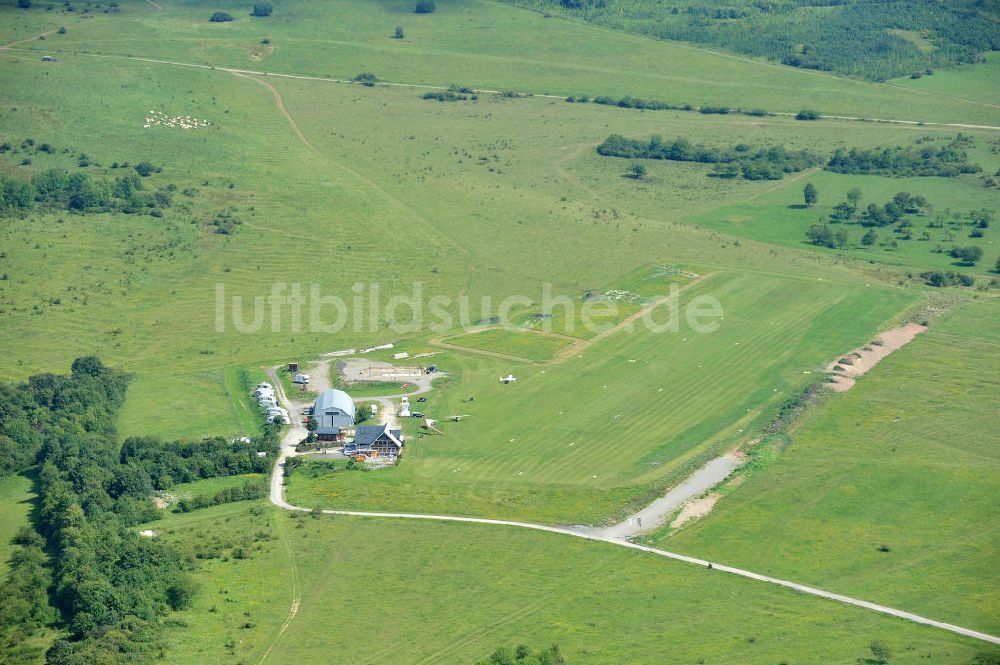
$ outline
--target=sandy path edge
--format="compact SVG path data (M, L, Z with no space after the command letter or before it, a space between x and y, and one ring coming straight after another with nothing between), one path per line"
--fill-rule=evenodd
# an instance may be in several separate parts
M914 323L910 323L881 333L874 342L840 356L834 361L827 365L826 371L831 373L834 380L827 384L834 391L843 392L851 388L855 383L857 378L864 375L883 359L895 351L909 343L917 335L927 330L926 326ZM851 359L851 364L839 362L845 358Z

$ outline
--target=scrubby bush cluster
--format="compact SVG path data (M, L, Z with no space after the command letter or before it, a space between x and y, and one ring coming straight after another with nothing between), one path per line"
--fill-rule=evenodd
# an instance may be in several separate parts
M565 98L568 103L592 103L623 108L642 110L660 110L695 111L705 114L740 114L755 117L763 117L769 115L767 111L760 109L751 109L733 108L726 106L715 106L709 105L698 107L685 103L673 103L656 100L645 99L628 96L617 98L606 96L599 96L592 98L585 95L576 95Z
M200 495L190 498L181 499L177 505L177 512L189 512L193 510L234 502L264 498L268 495L269 489L268 481L263 478L246 480L241 486L227 488L210 495Z
M368 72L364 72L356 75L352 80L356 82L360 83L366 86L371 87L375 85L379 80L377 76L372 73Z
M826 165L826 169L837 173L876 175L901 177L924 176L956 177L961 174L978 173L982 168L968 161L968 156L963 147L971 145L971 139L960 134L943 146L924 145L910 146L889 146L870 149L852 148L848 150L839 147Z
M955 286L972 286L974 283L974 279L968 275L954 271L926 271L920 275L927 285L936 287Z
M171 207L172 201L171 188L167 187L148 192L144 187L142 173L150 174L154 171L140 171L139 167L147 163L139 163L135 171L113 178L96 177L81 171L69 174L61 170L51 169L35 175L28 181L0 174L0 212L26 211L37 206L51 210L64 210L80 212L119 212L127 214L149 213Z
M264 0L255 0L252 8L251 15L255 17L270 17L273 13L273 6L271 3Z
M716 164L711 174L715 177L726 178L742 177L749 180L780 179L787 173L800 171L820 163L819 156L804 150L794 151L787 150L782 146L754 149L745 144L728 147L717 147L694 144L681 137L669 143L655 135L647 141L629 139L616 134L609 136L596 150L601 155L634 159L638 158Z
M475 665L565 665L567 662L561 653L559 645L555 644L546 649L536 650L529 646L522 644L513 649L504 646L496 649L490 657L478 661Z
M421 98L427 100L433 100L441 102L449 102L464 101L470 98L466 95L456 94L449 91L434 91L421 94Z

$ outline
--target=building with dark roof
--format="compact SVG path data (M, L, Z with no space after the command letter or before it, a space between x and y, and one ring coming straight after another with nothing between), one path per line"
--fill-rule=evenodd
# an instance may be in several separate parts
M355 431L354 443L349 443L344 446L344 454L350 455L378 453L379 456L390 457L397 457L401 455L404 444L404 438L400 429L390 429L388 424L373 426L358 426Z

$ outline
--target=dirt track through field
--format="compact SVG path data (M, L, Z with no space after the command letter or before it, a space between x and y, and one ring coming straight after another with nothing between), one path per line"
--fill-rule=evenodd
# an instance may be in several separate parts
M291 602L288 615L274 638L258 660L256 665L262 665L269 657L274 647L282 637L296 617L301 605L301 598L298 568L295 559L290 540L280 519L278 519L276 528L279 530L288 555L290 569L292 577Z
M289 126L300 143L321 159L348 173L361 182L370 190L377 193L380 197L408 213L413 219L422 223L430 235L436 237L439 241L448 245L457 252L470 257L470 250L444 234L420 213L382 187L373 180L351 167L333 159L321 151L305 136L296 120L285 104L281 93L269 82L257 76L267 76L269 74L229 68L218 68L236 76L250 80L261 85L270 92L277 108L286 120ZM470 272L476 270L470 266Z
M34 41L52 34L56 33L58 29L54 29L41 33L16 41L0 46L0 50L5 50L12 49L17 45Z

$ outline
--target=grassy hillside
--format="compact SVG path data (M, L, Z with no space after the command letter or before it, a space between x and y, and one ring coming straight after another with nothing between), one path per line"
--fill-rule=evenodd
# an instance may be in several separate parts
M1000 537L1000 506L996 491L1000 469L995 433L1000 425L994 405L1000 393L994 366L999 352L993 332L1000 321L1000 308L992 301L972 303L953 313L877 367L848 393L838 397L793 435L792 445L769 466L727 494L706 519L661 542L663 546L838 590L887 604L902 605L936 618L994 633L999 629L996 587L982 582L995 566Z
M975 228L967 224L973 212L983 209L995 210L1000 198L995 189L983 187L980 177L968 176L953 179L928 177L909 178L845 175L819 171L796 182L749 200L694 216L689 221L729 234L782 245L803 247L809 244L806 233L812 224L828 220L836 205L846 200L847 191L860 188L863 195L860 206L864 210L869 204L884 205L897 193L903 191L921 195L932 204L933 209L926 214L906 216L912 223L910 240L890 227L877 228L878 241L870 245L861 244L867 229L856 222L829 226L833 229L847 229L848 243L844 249L824 250L832 255L926 270L958 270L986 279L993 278L1000 251L997 228L979 230L983 237L969 237ZM954 246L977 246L983 250L983 258L973 267L963 265L946 252ZM820 193L819 203L812 207L803 206L802 189L806 183L812 183ZM987 158L986 167L992 173L995 160ZM950 223L956 215L960 223Z
M664 42L545 17L540 14L484 0L442 0L434 14L416 15L411 0L370 3L313 0L280 6L270 19L251 18L242 0L224 0L210 4L200 0L163 3L163 12L140 0L126 0L115 15L98 14L91 20L73 22L65 35L54 36L43 44L48 51L127 55L347 80L361 72L370 72L387 81L444 86L454 83L496 89L513 89L533 93L637 96L698 105L711 103L794 112L806 107L844 114L950 122L996 122L995 109L973 103L893 90L871 83L751 61L670 42ZM228 23L209 23L211 13L218 10L228 10L236 20ZM405 28L406 39L392 39L396 24Z
M240 333L228 317L223 334L216 332L216 285L223 285L227 297L267 297L274 285L296 283L347 296L355 282L379 282L383 303L392 295L412 294L414 281L429 295L502 298L515 293L538 299L542 282L552 282L554 292L575 296L653 262L724 265L836 277L847 273L835 265L822 266L798 251L786 254L751 243L735 244L712 233L674 224L685 215L767 191L772 183L724 182L707 178L699 165L656 165L646 182L635 183L587 149L613 131L761 139L798 142L844 140L834 122L808 125L787 119L748 124L745 120L678 113L653 114L535 99L484 99L473 105L426 102L411 91L273 80L307 145L297 137L269 90L257 82L210 70L160 69L136 62L76 58L50 64L8 52L3 119L6 139L16 147L27 137L57 146L57 154L31 154L31 165L21 166L23 151L0 159L9 173L24 174L51 167L77 169L73 156L85 151L93 163L87 172L115 174L111 162L149 158L164 169L153 179L199 192L161 218L33 214L4 226L3 332L9 352L0 362L6 377L58 368L82 353L97 353L137 374L123 415L122 434L157 433L167 436L246 431L226 392L223 367L253 365L385 341L391 332L309 332L308 320L295 332L286 310L276 332L269 313L256 333ZM150 108L208 118L212 127L190 131L142 125ZM855 141L874 146L909 130L858 124ZM230 207L243 222L232 236L213 234L206 221ZM121 82L114 103L105 100L104 77ZM82 142L78 127L93 127L97 143ZM81 104L63 105L67 88L74 88Z
M926 196L936 210L997 209L997 189L985 181L1000 165L994 128L970 128L983 174L932 180L803 172L772 181L715 178L706 163L650 161L645 178L628 177L633 160L602 157L594 149L610 135L682 137L697 145L805 148L826 156L838 148L911 145L923 135L954 136L957 127L634 109L566 102L562 95L626 96L794 113L807 106L830 114L1000 126L1000 114L976 74L935 91L843 79L616 32L482 0L439 0L435 14L416 15L411 0L277 2L272 18L251 18L247 0L121 0L117 6L19 10L0 0L0 37L30 41L0 51L0 177L22 182L50 170L112 182L145 160L157 167L140 182L172 203L119 213L42 203L14 211L5 184L0 244L0 379L66 368L79 355L94 354L133 375L117 432L173 438L250 434L260 426L248 389L274 364L388 342L410 353L440 350L441 338L473 347L447 350L432 360L447 374L419 406L446 434L420 437L416 418L406 420L407 453L398 467L370 473L308 465L289 478L288 500L301 505L468 514L542 521L600 523L647 500L712 456L746 442L781 401L818 379L823 365L918 308L924 295L906 273L949 265L916 239L894 249L820 250L804 244L804 228L854 186L868 203L907 189ZM571 662L850 662L866 657L872 639L889 642L898 662L970 663L978 645L932 630L604 545L468 525L293 517L256 501L167 516L150 526L178 547L202 586L192 606L164 622L165 661L181 663L340 662L473 662L503 643L560 641ZM877 371L809 424L786 455L733 492L714 515L669 545L991 630L996 628L989 562L998 542L988 526L969 536L967 524L993 514L989 406L976 393L994 391L996 307L976 303L932 331ZM546 291L581 305L589 294L623 290L622 309L602 320L617 323L670 283L683 284L682 306L701 295L720 304L719 330L701 335L687 322L661 335L638 325L602 338L590 331L457 334L493 318L504 298L515 297L515 323L529 324ZM423 87L454 84L534 95L480 93L450 104L421 98ZM23 522L26 506L21 477L0 488L0 510ZM997 254L994 223L976 241L986 252L976 273L983 283ZM745 494L748 518L698 541L733 511ZM817 207L797 209L806 181L821 189ZM211 479L176 492L213 492L234 480ZM395 85L338 83L365 71ZM828 478L832 505L810 500ZM346 325L337 328L334 297L345 299ZM871 433L841 450L844 432ZM158 118L203 120L194 130ZM213 11L230 11L232 22L209 23ZM774 542L807 543L774 555ZM253 76L218 66L284 73ZM527 357L527 364L476 350ZM795 466L812 449L815 466ZM861 500L889 493L882 505Z
M902 0L890 3L847 2L829 3L800 0L778 3L727 2L720 0L677 0L668 4L651 0L508 0L515 4L650 37L699 43L797 67L837 72L879 80L961 63L977 62L984 53L1000 47L1000 24L997 20L995 3L963 1L944 4Z
M930 94L943 96L960 97L994 105L1000 105L1000 52L987 54L982 64L964 66L937 72L932 76L925 76L915 79L907 77L891 83Z
M169 635L168 661L181 664L255 662L269 648L268 662L326 663L334 653L339 661L377 663L472 663L502 644L559 642L570 663L584 663L741 662L843 663L867 656L871 640L884 640L896 654L893 663L968 663L977 645L936 631L619 548L556 536L490 527L287 515L271 511L253 516L246 505L230 505L174 517L158 525L169 540L188 542L186 534L201 534L204 548L221 554L201 563L201 590L192 608L178 615L183 624ZM385 614L395 618L379 622L377 631L350 626L353 617ZM243 539L256 540L247 559L235 560L231 554ZM713 625L713 640L702 639L704 625Z

